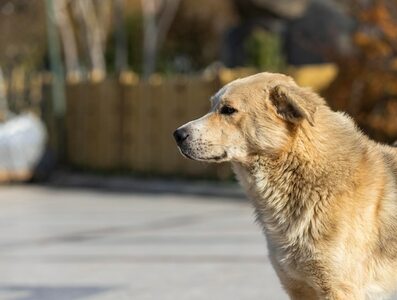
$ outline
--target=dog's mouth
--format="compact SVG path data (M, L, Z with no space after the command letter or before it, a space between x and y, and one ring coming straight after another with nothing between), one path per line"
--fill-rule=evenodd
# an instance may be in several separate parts
M211 156L198 156L192 153L190 149L184 149L180 147L178 147L182 155L187 158L192 160L201 161L213 161L218 162L227 158L227 152L225 151L223 151L223 153L219 155Z

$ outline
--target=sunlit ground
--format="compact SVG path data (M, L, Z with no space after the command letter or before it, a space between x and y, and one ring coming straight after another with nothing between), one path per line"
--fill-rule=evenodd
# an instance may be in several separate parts
M226 188L220 191L229 191L228 198L206 195L197 196L180 193L186 186L173 183L164 185L168 187L167 194L155 189L150 192L135 193L130 191L114 192L98 189L27 186L1 187L0 216L0 299L5 300L89 300L120 299L237 299L287 299L282 290L266 256L266 245L257 225L255 225L251 207L235 188ZM218 194L219 188L195 185L189 190L208 191L206 194Z

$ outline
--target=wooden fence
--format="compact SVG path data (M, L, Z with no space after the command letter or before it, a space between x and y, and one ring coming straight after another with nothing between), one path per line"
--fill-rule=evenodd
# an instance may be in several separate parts
M67 112L66 117L66 144L67 149L59 148L60 128L53 117L51 105L51 75L46 73L26 74L20 70L16 70L11 73L9 80L0 85L0 122L5 116L8 108L17 113L27 110L32 110L40 114L46 123L49 131L51 145L59 151L66 152L67 162L77 167L94 170L134 172L138 174L209 178L231 178L231 172L228 164L207 164L184 159L179 153L172 136L173 131L181 125L206 113L209 108L209 98L222 86L229 81L255 73L254 69L223 69L215 76L180 76L167 79L155 77L148 81L140 81L130 74L122 79L108 78L99 82L85 81L67 84L66 91ZM334 78L336 73L335 66L307 66L302 68L290 69L289 72L299 84L313 87L319 91Z
M216 165L190 161L184 158L179 154L172 135L173 131L181 125L206 113L209 109L209 98L219 87L221 82L216 78L192 77L178 77L173 79L142 82L121 83L117 80L107 79L99 83L85 82L67 85L67 154L69 162L76 166L99 170L123 170L135 172L140 174L180 176L210 178L227 178L231 176L230 167L226 164Z

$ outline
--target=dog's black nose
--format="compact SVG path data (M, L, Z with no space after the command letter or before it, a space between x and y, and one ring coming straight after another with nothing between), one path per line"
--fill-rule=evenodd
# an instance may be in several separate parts
M174 131L173 135L178 145L179 145L188 138L189 134L188 134L187 130L183 129L178 129Z

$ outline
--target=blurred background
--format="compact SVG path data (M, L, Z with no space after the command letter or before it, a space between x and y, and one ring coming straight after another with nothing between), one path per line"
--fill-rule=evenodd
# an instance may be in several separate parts
M289 73L301 86L307 86L324 96L333 109L345 111L355 119L361 129L377 141L392 143L397 139L397 0L200 0L0 0L0 184L0 224L0 267L0 299L249 299L286 299L266 257L266 245L257 227L253 224L251 211L227 164L211 165L186 160L178 153L172 137L174 128L206 113L209 108L209 97L231 80L263 71Z

